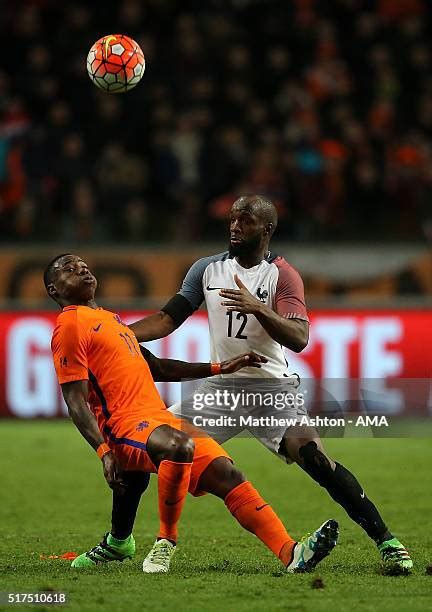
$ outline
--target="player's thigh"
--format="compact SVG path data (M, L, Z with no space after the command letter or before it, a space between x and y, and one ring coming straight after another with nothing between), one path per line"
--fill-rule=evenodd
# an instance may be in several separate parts
M147 451L147 441L148 437L147 432L142 430L135 431L131 428L125 427L123 423L121 428L116 428L115 433L111 432L107 441L109 446L115 455L122 471L133 472L157 472L156 468L151 459ZM147 427L151 428L149 421L145 421Z
M106 441L118 459L123 470L134 471L157 472L157 452L150 455L148 446L150 439L159 434L159 430L173 434L172 430L178 430L181 435L181 421L169 413L165 410L146 416L145 420L138 417L124 419L108 432L106 432ZM172 439L172 435L163 436L168 439ZM189 440L187 434L185 439Z

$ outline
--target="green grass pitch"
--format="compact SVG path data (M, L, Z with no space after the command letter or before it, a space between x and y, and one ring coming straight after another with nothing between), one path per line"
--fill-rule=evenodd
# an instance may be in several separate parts
M156 484L155 477L142 501L134 533L137 541L137 553L134 560L101 567L85 572L70 569L68 560L40 560L40 555L61 554L67 551L82 552L97 543L109 528L110 492L103 479L100 462L70 422L1 422L0 591L33 592L48 589L64 590L69 598L68 609L83 610L195 610L276 611L394 611L432 610L432 576L425 570L432 562L432 498L431 485L432 439L330 439L326 441L327 450L356 474L394 532L410 550L415 564L415 572L407 578L379 575L379 558L373 545L363 533L327 495L295 466L286 466L253 439L233 440L226 446L238 465L279 514L294 537L316 528L323 520L333 517L339 521L341 530L339 546L311 575L285 575L280 565L255 537L241 529L226 510L222 502L210 496L187 500L180 527L181 540L169 575L149 576L141 572L142 560L153 541L157 526Z

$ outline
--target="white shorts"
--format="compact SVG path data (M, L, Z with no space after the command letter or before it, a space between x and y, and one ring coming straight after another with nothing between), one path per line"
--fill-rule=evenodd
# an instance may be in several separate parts
M182 400L169 408L172 413L179 417L186 419L221 444L240 434L252 435L271 451L280 456L280 445L286 431L291 427L308 424L307 395L302 388L299 376L295 374L282 379L220 378L213 378L203 381L190 381L182 384Z

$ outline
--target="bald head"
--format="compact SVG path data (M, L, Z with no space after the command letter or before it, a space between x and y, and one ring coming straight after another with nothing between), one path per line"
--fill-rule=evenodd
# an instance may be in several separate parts
M265 225L271 226L269 233L270 237L274 232L278 222L278 217L276 208L270 200L260 195L247 195L241 197L235 201L232 207L232 211L246 211L258 217L263 221Z

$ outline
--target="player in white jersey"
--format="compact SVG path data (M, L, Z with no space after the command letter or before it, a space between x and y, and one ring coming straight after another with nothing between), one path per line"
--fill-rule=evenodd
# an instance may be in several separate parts
M245 369L237 373L237 378L211 383L194 391L215 393L223 390L227 392L221 405L216 401L199 409L188 401L183 402L181 414L189 419L198 412L205 416L228 416L233 407L229 404L238 392L250 389L273 393L280 391L284 394L294 387L297 391L298 377L290 371L284 355L284 347L299 353L308 344L309 324L304 298L303 284L299 275L283 258L272 253L268 245L277 225L277 213L273 203L261 196L244 196L235 201L231 210L229 251L201 259L194 263L187 274L180 290L159 312L131 325L132 329L140 342L161 338L173 332L205 301L208 311L212 361L219 362L239 353L254 350L269 360L258 370ZM289 428L272 427L272 421L268 427L247 428L270 449L290 463L295 462L329 493L331 497L343 507L351 518L374 540L385 563L407 573L412 567L412 561L402 544L391 534L373 503L369 500L360 484L352 473L327 455L316 430L310 426L293 432ZM237 421L232 426L226 421L220 426L202 421L203 429L221 442L237 434L242 427ZM238 409L238 416L275 415L275 407L255 399L250 406L242 397ZM296 400L291 404L285 406L284 415L297 416L304 414L304 405Z
M282 345L272 338L257 318L257 313L237 311L237 306L222 306L223 297L240 297L242 289L246 295L256 296L253 300L259 308L289 319L290 338L282 340L298 350L306 344L308 332L308 318L304 301L303 285L299 274L281 257L268 252L265 257L249 268L243 267L233 255L232 245L230 251L200 259L189 270L179 292L163 310L175 317L179 302L183 300L197 308L205 300L209 320L212 362L220 362L237 352L240 346L256 347L267 359L254 374L251 368L246 368L243 376L227 378L221 375L203 383L190 383L183 391L182 401L170 408L173 413L203 427L207 433L222 444L245 429L260 440L264 445L277 454L289 421L306 416L304 394L299 389L299 378L297 374L290 372ZM216 405L202 405L197 403L202 396L220 398ZM282 395L291 400L275 408L275 398ZM223 288L235 287L234 294ZM224 424L216 417L225 415ZM228 384L230 394L223 396ZM268 399L264 406L263 397Z

